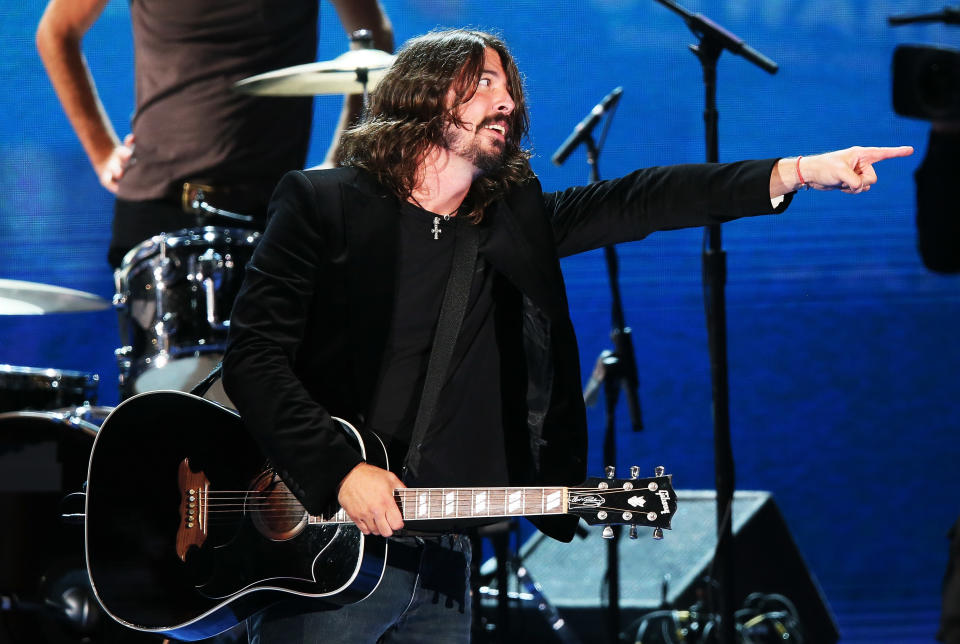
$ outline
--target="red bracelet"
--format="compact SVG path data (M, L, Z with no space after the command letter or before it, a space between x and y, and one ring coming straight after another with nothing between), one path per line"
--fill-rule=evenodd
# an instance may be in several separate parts
M800 188L804 189L808 189L809 187L806 182L800 170L800 160L804 157L801 155L797 157L796 168L796 173L798 178L800 182Z

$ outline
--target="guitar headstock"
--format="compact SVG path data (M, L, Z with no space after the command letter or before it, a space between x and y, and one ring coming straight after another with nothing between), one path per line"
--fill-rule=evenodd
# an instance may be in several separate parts
M607 467L607 478L589 478L580 486L568 489L568 512L581 517L590 525L618 525L647 526L655 528L655 537L662 537L662 529L670 529L671 521L677 507L677 496L672 487L672 475L665 475L662 467L656 467L656 476L648 478L638 478L639 468L633 465L630 479L613 478L613 468ZM631 528L631 537L636 535L635 529ZM609 528L604 530L604 536L608 536Z

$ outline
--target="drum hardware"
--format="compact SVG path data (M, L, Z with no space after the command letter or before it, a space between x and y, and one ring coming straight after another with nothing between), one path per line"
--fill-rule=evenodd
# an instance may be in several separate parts
M129 377L133 366L133 347L129 345L125 345L114 350L118 373L118 387L120 392L130 391L132 384ZM121 307L124 303L117 303L116 306Z
M7 279L0 279L0 315L32 315L65 312L97 311L110 308L110 302L96 295L73 289L33 282Z
M206 190L211 190L210 186L202 186L188 182L183 185L182 200L184 212L204 217L210 217L214 216L245 223L250 223L254 221L254 217L215 207L207 202Z
M83 525L85 521L85 509L86 493L85 492L75 492L68 494L61 500L59 516L62 523L72 525ZM84 483L84 488L86 487L86 483Z
M58 414L62 422L77 428L91 436L95 436L98 431L100 426L108 414L112 411L113 407L97 406L85 404L67 410L48 412L52 414Z
M91 438L95 437L103 421L113 408L109 407L84 404L80 406L64 409L41 411L24 410L0 413L0 422L5 422L15 419L40 419L74 427Z

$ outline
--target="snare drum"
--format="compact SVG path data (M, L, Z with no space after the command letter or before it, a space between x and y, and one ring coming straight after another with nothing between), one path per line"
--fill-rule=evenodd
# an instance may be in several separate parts
M229 315L242 282L244 269L261 235L249 230L205 226L156 236L143 242L128 252L115 274L116 290L114 301L121 318L121 331L127 345L117 350L120 375L121 396L125 398L137 393L166 389L188 391L207 375L222 357L229 328ZM206 396L229 405L229 401L218 384Z
M7 412L19 410L47 410L96 403L99 375L75 371L24 367L0 364L0 412Z

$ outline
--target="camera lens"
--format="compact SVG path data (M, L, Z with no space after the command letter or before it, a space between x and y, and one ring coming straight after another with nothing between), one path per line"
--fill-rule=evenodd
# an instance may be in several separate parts
M925 108L930 111L932 116L945 115L952 110L957 103L960 91L955 62L952 58L941 52L932 52L928 60L920 66L916 77L918 97Z

